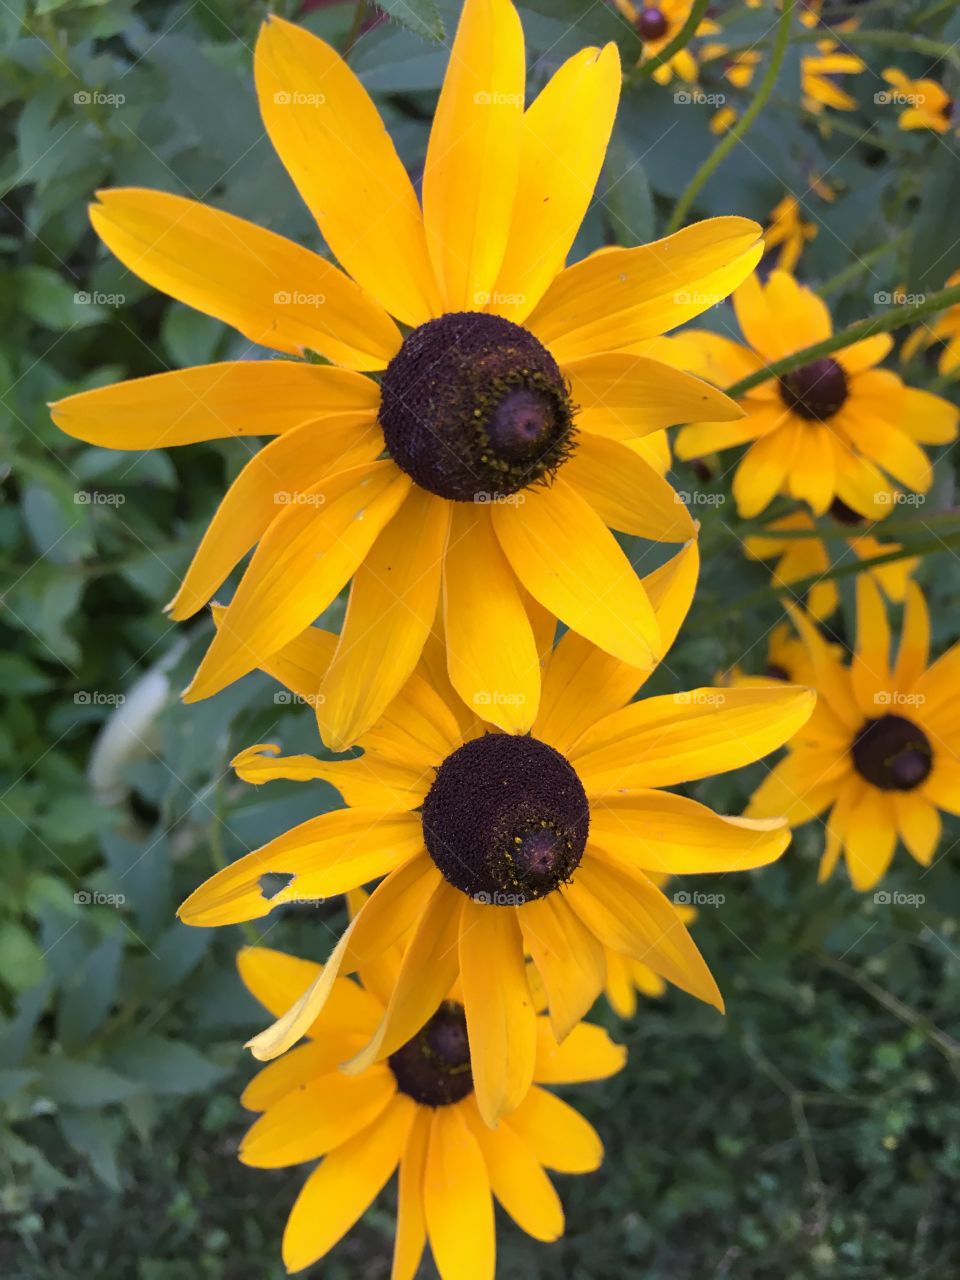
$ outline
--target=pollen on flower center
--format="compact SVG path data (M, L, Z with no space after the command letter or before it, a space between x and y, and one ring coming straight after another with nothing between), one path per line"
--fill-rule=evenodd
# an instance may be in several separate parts
M422 818L426 848L448 882L483 905L518 905L543 897L570 879L582 856L589 827L589 806L581 781L564 755L537 739L522 735L491 734L469 741L443 761L423 805Z
M842 407L848 396L847 376L839 363L828 356L815 360L781 377L779 383L781 397L785 405L800 416L812 420L825 421L831 417Z
M398 1089L422 1105L436 1107L458 1102L474 1090L465 1014L461 1004L446 1000L419 1033L388 1058L388 1064L395 1078Z
M480 503L507 496L539 481L548 481L574 449L573 408L561 371L546 348L528 330L500 317L477 312L450 313L420 326L408 335L382 376L380 420L388 450L395 461L421 487L446 499Z
M666 33L669 26L666 16L660 8L651 6L643 9L635 20L636 29L643 40L650 41L660 40Z
M928 738L922 729L906 718L891 714L868 721L853 743L852 751L855 767L864 779L881 790L910 791L924 782L932 768L933 755Z

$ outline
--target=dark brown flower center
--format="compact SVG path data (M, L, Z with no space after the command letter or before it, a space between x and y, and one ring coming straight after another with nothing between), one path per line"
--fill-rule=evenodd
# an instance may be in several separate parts
M642 9L636 20L636 28L643 41L653 41L661 39L666 33L668 29L668 21L666 16L660 8L653 6Z
M790 682L790 676L787 670L781 664L771 663L767 666L765 675L769 678L786 682Z
M907 719L898 715L889 714L867 722L852 745L852 751L855 767L862 777L877 788L890 791L910 791L924 782L932 768L933 754L929 741L923 730Z
M464 1007L455 1002L446 1000L419 1033L388 1058L388 1064L395 1077L398 1089L422 1105L436 1107L456 1103L474 1091Z
M868 523L867 517L850 507L839 498L834 498L829 509L830 514L837 523L849 526L860 526Z
M567 759L547 744L528 736L492 733L466 743L443 761L424 803L422 817L425 846L447 881L481 904L517 906L548 894L570 879L582 856L589 827L589 806L581 781Z
M812 420L825 421L831 417L841 408L847 397L848 392L846 375L839 363L828 356L815 360L781 377L779 384L781 397L785 405L802 417Z
M548 351L528 330L500 317L478 312L449 313L410 332L382 377L380 420L388 450L396 462L423 489L453 501L484 502L511 495L537 482L547 482L574 449L574 412L561 371Z

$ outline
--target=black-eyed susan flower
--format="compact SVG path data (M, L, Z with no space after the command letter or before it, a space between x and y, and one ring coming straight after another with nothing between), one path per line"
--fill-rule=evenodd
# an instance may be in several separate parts
M902 631L895 663L891 664L891 639L885 605L873 579L864 573L857 578L857 644L850 665L845 667L808 617L798 610L791 613L812 663L812 682L819 695L816 710L789 745L788 753L757 789L746 812L754 817L783 812L796 827L828 811L820 880L828 878L843 853L854 888L871 889L889 868L899 837L911 855L924 867L932 861L942 832L939 810L960 813L960 722L957 693L960 676L960 644L928 666L929 620L923 596L915 582L908 583Z
M790 737L809 716L814 695L799 688L700 690L630 702L645 676L568 630L553 649L554 621L546 615L542 631L543 695L530 734L498 733L454 697L433 654L414 677L360 742L364 755L348 762L274 757L263 744L239 756L238 772L249 779L322 777L334 783L350 807L311 819L217 873L184 902L179 914L188 925L213 926L260 918L285 902L340 893L384 877L335 947L320 979L277 1023L250 1043L257 1057L274 1058L296 1042L324 1004L334 977L409 934L396 985L376 1033L349 1067L357 1071L388 1057L419 1031L459 976L462 986L478 1107L489 1125L518 1106L529 1086L535 1059L535 1024L524 958L529 954L547 990L552 1026L561 1041L605 987L605 947L643 962L665 979L719 1008L722 1004L715 981L670 901L649 876L737 870L768 864L782 853L788 834L775 818L756 823L717 815L701 804L663 789L760 759ZM692 544L645 581L663 635L671 642L690 603L697 573L696 545ZM318 695L333 642L314 629L266 668L308 700ZM482 712L506 694L494 685L477 708Z
M960 367L960 304L954 304L929 323L925 321L917 326L904 343L901 354L905 361L911 359L916 352L937 343L943 343L938 359L938 370L941 375L953 376ZM949 277L945 287L960 285L960 270Z
M816 42L816 52L801 57L801 79L802 101L806 109L817 116L826 108L847 111L856 109L856 100L837 82L840 75L858 74L866 70L866 63L858 56L830 36L826 36ZM842 32L854 31L860 23L857 14L841 15L836 19L824 12L824 5L817 0L808 0L800 10L800 23L811 30L820 26Z
M628 0L614 0L617 9L632 26L643 43L642 60L646 61L660 54L679 33L687 21L693 6L693 0L667 0L649 5ZM676 75L688 83L696 82L699 64L688 46L684 47L653 71L652 77L657 83L666 84ZM716 33L720 28L708 17L699 23L694 34L700 36Z
M466 0L426 151L422 207L367 91L336 51L306 31L271 17L256 44L256 83L265 130L344 270L309 250L231 215L180 196L141 190L102 191L90 215L103 242L151 285L235 327L252 343L292 356L317 353L337 368L293 361L234 362L167 373L69 397L53 406L54 419L69 435L111 447L143 449L226 436L277 436L250 460L227 493L169 609L174 619L188 618L205 604L252 549L253 555L186 696L206 698L268 660L352 584L344 627L325 681L321 728L328 745L342 750L372 724L415 667L442 595L451 680L465 700L494 685L515 695L490 711L503 729L528 730L539 699L539 670L528 606L531 598L606 651L641 667L661 650L650 603L610 528L668 543L693 537L692 520L669 486L627 442L675 423L740 411L703 383L644 354L648 344L728 292L753 268L760 252L757 224L738 218L710 219L650 246L606 250L565 269L564 263L592 195L616 112L621 76L616 46L586 49L568 59L526 111L524 49L519 17L508 0Z
M749 536L743 540L747 557L757 560L776 560L772 581L779 586L790 586L805 579L819 577L809 589L805 607L814 618L823 619L834 613L839 604L839 593L835 582L827 576L835 560L840 563L847 552L864 561L892 554L903 549L896 541L882 542L867 529L872 527L882 532L882 525L868 526L865 520L838 500L834 500L829 511L837 524L863 528L863 532L854 532L841 544L847 550L837 557L837 543L827 544L818 531L816 523L807 512L800 510L770 522L761 534ZM908 580L919 563L919 556L904 556L863 570L872 575L889 599L896 603L903 603Z
M742 517L758 516L779 492L807 502L816 515L824 514L836 498L861 516L876 519L889 514L897 500L896 484L923 495L932 484L932 466L920 445L946 443L956 438L958 410L945 399L905 385L894 372L876 368L892 347L890 335L877 334L755 387L740 402L746 416L738 422L693 424L680 430L674 447L678 458L690 459L738 445L749 445L735 472L733 494ZM684 338L701 344L706 376L720 385L730 385L776 361L832 336L831 315L823 300L784 271L773 271L765 284L754 275L736 290L732 302L746 347L718 334L685 332Z
M902 130L929 129L942 134L950 129L954 114L954 101L941 84L928 78L913 79L895 67L888 67L882 72L883 78L891 87L891 91L877 95L878 101L902 108L898 120L898 127Z
M276 1168L318 1161L297 1196L284 1231L281 1255L289 1272L298 1271L323 1257L346 1235L397 1172L397 1215L392 1280L413 1280L427 1242L442 1280L492 1280L495 1268L494 1199L530 1236L549 1243L564 1231L564 1212L547 1170L567 1174L592 1172L602 1163L603 1145L594 1128L570 1105L543 1086L604 1079L622 1069L626 1054L599 1026L577 1023L562 1046L557 1045L546 1017L535 1018L533 1085L520 1106L493 1131L485 1126L478 1110L462 994L454 988L415 1035L384 1060L351 1077L337 1069L375 1032L397 976L400 957L394 947L360 972L361 982L337 977L324 1010L308 1030L305 1043L259 1072L243 1092L241 1103L259 1115L240 1145L240 1160L256 1168ZM320 976L320 966L267 948L249 947L237 956L243 983L269 1012L279 1014Z

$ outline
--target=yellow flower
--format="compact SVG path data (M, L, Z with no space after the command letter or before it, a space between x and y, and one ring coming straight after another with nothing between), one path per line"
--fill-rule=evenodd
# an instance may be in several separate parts
M462 982L478 1107L489 1125L516 1107L527 1093L534 1065L534 1020L524 960L529 952L548 993L551 1022L561 1042L604 988L604 947L638 960L688 993L722 1008L717 984L670 902L649 876L739 870L767 864L782 853L788 834L776 819L757 824L718 815L692 800L662 789L754 762L786 741L810 715L814 695L801 688L696 691L629 701L647 675L612 658L569 630L553 649L554 622L542 617L543 697L529 736L495 732L454 697L434 650L396 700L362 740L363 756L345 761L270 757L276 746L258 745L237 757L238 774L247 780L324 778L337 787L350 807L309 820L217 873L182 904L180 918L190 925L214 926L261 918L283 903L338 894L385 876L340 940L318 981L281 1020L250 1043L257 1057L274 1058L296 1042L324 1004L331 981L410 931L410 941L385 1017L350 1069L358 1070L386 1057L417 1033L459 976ZM644 580L664 636L671 643L690 604L699 567L695 542ZM272 660L267 669L307 701L316 700L336 639L314 628ZM506 695L494 684L480 704L484 713ZM476 646L487 642L478 627Z
M646 61L658 55L678 34L686 22L693 6L693 0L661 0L659 4L647 5L634 3L633 0L614 0L618 10L634 28L643 43L642 61ZM652 77L659 84L668 84L675 74L687 83L695 83L698 73L697 61L687 46L672 56L669 61L656 68ZM701 36L715 33L720 29L711 19L705 19L697 25L695 34Z
M778 559L772 578L779 585L789 585L814 575L826 575L830 570L832 559L828 545L818 536L815 523L807 512L797 511L768 524L762 534L747 537L744 542L745 554L756 560ZM892 602L903 603L908 581L919 562L919 557L905 556L867 570ZM811 615L818 619L828 618L839 606L839 592L833 579L815 583L810 589L806 607ZM861 532L848 538L845 545L855 557L866 560L899 551L902 547L896 541L882 543L869 532ZM844 525L863 524L862 518L836 499L829 510L836 521ZM800 533L808 529L811 537L777 537L778 533Z
M882 94L882 100L905 108L899 116L898 125L901 130L930 129L940 133L946 133L950 128L954 105L953 100L940 84L930 79L913 79L897 68L889 67L882 72L883 78L893 87L893 92Z
M326 678L321 727L327 745L343 750L374 722L416 666L442 591L452 680L468 703L483 687L509 688L515 699L492 710L505 730L529 729L539 701L539 673L529 612L531 597L609 653L640 666L661 651L650 603L609 528L659 541L685 542L695 530L687 511L630 441L715 408L718 419L740 410L695 378L647 356L658 335L700 313L749 274L761 251L757 224L737 217L708 220L650 246L608 249L565 269L564 262L591 198L615 115L621 76L616 46L585 49L568 60L525 112L524 48L519 18L508 0L466 0L426 152L422 209L370 97L346 63L323 40L274 17L263 28L256 49L256 84L266 131L345 272L311 251L221 211L178 196L143 190L102 191L90 215L101 238L126 265L155 287L234 326L250 341L294 357L315 351L333 364L246 360L171 372L69 397L53 406L54 421L71 436L110 447L142 449L228 436L277 436L252 457L229 490L169 608L175 620L194 615L254 547L255 551L186 697L208 697L269 659L353 583L338 651Z
M523 1230L540 1241L554 1241L563 1234L565 1215L547 1171L584 1174L599 1168L604 1152L598 1133L574 1108L542 1086L608 1078L623 1067L626 1054L600 1027L579 1022L562 1046L557 1046L546 1018L534 1019L534 1084L519 1108L493 1131L483 1124L476 1104L461 992L453 990L418 1033L387 1059L351 1076L337 1069L373 1032L383 1014L400 960L394 951L362 971L362 983L338 977L324 1011L309 1028L307 1042L255 1075L240 1099L248 1109L261 1113L240 1144L240 1160L251 1166L270 1169L320 1160L303 1184L287 1222L281 1250L287 1271L296 1272L324 1256L347 1234L398 1169L398 1207L392 1278L410 1280L416 1275L427 1240L442 1280L492 1280L495 1268L494 1197ZM238 967L246 987L271 1013L278 1014L319 977L320 966L267 948L251 947L239 952Z
M802 640L796 635L788 623L784 622L774 627L770 634L767 651L767 665L763 674L747 674L738 665L721 674L720 681L724 686L741 687L766 687L786 683L813 686L815 672ZM839 652L839 646L832 645L831 649Z
M755 387L740 402L747 416L735 423L699 423L681 429L675 444L676 457L687 460L730 447L749 444L733 480L733 493L741 516L756 517L779 492L807 502L817 515L825 513L836 498L861 516L877 519L889 514L896 499L893 483L924 494L932 483L932 468L920 444L946 443L956 438L958 411L951 403L926 391L906 387L894 372L874 368L893 346L889 335L877 334ZM738 324L749 347L712 333L684 333L684 339L700 343L707 378L725 386L833 335L829 309L817 295L782 271L773 271L765 285L755 276L736 289L733 302Z
M791 614L808 651L819 699L813 716L790 744L788 754L770 773L754 795L746 812L754 817L783 812L795 827L829 810L820 880L828 878L843 852L854 888L867 891L881 879L892 860L898 835L917 862L929 866L940 840L941 824L938 809L960 814L960 718L957 711L960 688L960 644L928 666L929 622L925 601L916 583L908 583L902 633L895 665L890 666L890 633L884 604L877 586L868 574L857 578L857 646L849 668L842 665L808 617L798 609Z
M816 237L818 229L815 224L805 221L801 215L801 206L796 197L787 192L771 213L771 222L763 234L767 252L780 245L780 252L775 265L783 270L793 273L805 245Z
M856 109L856 100L836 82L836 76L844 74L857 74L866 70L866 63L858 56L849 52L838 52L837 41L825 39L817 43L817 53L804 56L801 60L801 79L802 101L805 108L814 114L820 114L825 107L848 111Z
M932 323L922 322L906 340L901 353L904 361L908 360L919 350L927 348L935 342L945 343L938 358L938 370L941 375L953 375L960 367L960 304L955 304L939 315ZM960 285L960 270L946 280L946 287ZM689 368L694 367L689 361L684 367Z
M662 997L668 988L662 976L642 961L605 947L605 961L606 977L604 990L608 1003L620 1018L630 1018L634 1016L637 1006L637 994L653 999ZM674 910L678 919L685 925L695 920L697 914L695 909L682 903L678 905L674 898ZM659 887L663 887L670 877L651 874L649 878Z

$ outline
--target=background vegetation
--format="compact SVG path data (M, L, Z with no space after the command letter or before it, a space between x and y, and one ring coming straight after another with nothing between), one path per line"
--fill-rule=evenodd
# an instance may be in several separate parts
M233 1155L246 1118L235 1099L252 1069L239 1044L262 1020L232 968L242 930L192 931L173 922L176 903L217 865L338 800L326 784L243 787L226 768L239 746L282 737L286 750L316 749L309 710L283 705L266 679L252 676L210 702L186 709L176 699L208 638L209 620L175 628L161 612L240 457L226 442L140 456L89 449L56 433L44 403L74 389L231 355L235 340L220 325L150 292L97 246L84 207L99 185L144 185L195 195L314 245L317 234L263 135L252 88L251 50L266 4L236 0L4 0L0 7L0 487L0 639L0 857L0 1272L17 1280L233 1280L282 1275L278 1239L301 1174L245 1170ZM820 830L804 828L781 866L696 887L724 899L701 909L696 934L729 999L726 1019L678 994L648 1005L618 1033L630 1046L630 1066L617 1081L576 1091L609 1145L602 1173L564 1185L569 1235L550 1249L501 1224L502 1278L807 1280L900 1280L958 1273L957 955L956 823L930 872L901 855L884 888L923 898L916 906L854 895L841 875L815 886ZM858 110L817 119L800 106L800 59L811 45L798 27L772 100L695 200L695 214L738 213L764 220L787 188L820 231L802 256L800 276L825 288L841 322L875 312L877 292L935 290L957 266L958 138L898 132L895 111L873 101L889 61L957 87L959 19L953 4L875 2L853 6L880 39L848 38L870 67L847 82ZM635 243L659 235L693 172L717 143L707 128L712 110L632 72L614 144L575 256L608 242ZM704 572L694 611L655 688L703 684L734 663L762 671L767 631L781 616L764 567L745 561L725 479L677 468L677 487L702 494ZM457 4L412 0L382 6L397 18L365 32L351 53L413 172L420 164ZM640 45L609 6L584 0L531 0L522 8L535 84L582 44L616 38L631 69ZM940 646L957 637L957 559L933 529L955 506L953 459L946 455L923 513L896 517L904 539L943 545L922 566ZM388 1276L392 1212L387 1196L316 1275L342 1280ZM323 959L341 918L335 905L279 913L247 935ZM770 52L773 10L716 5L728 44ZM274 5L345 48L356 4ZM695 789L719 807L738 812L755 779L748 770ZM742 108L756 89L734 90L717 63L704 66L701 86ZM938 386L935 365L921 358L910 369L919 385ZM834 630L848 635L850 578L840 578L845 603ZM831 184L833 201L815 194L814 176Z

